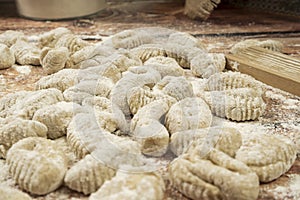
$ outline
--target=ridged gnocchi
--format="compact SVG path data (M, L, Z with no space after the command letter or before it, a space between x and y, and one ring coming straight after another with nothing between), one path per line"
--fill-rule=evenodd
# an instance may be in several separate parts
M125 116L129 116L131 114L127 100L127 94L130 89L134 87L148 85L153 85L160 81L161 77L159 73L155 70L142 66L138 67L130 68L130 71L126 72L126 74L123 74L122 80L121 78L112 89L111 92L111 98L112 102L118 106L122 110L125 115Z
M203 43L200 42L200 40L191 35L187 33L180 32L177 32L170 34L168 39L168 43L174 43L178 45L193 47L196 47L204 50L205 52L206 50L206 49Z
M82 80L75 85L65 90L63 94L64 95L64 99L69 102L74 102L80 104L81 104L84 99L89 97L98 96L105 97L109 97L111 91L114 86L114 85L111 79L105 77L99 76L98 75L98 79Z
M213 114L220 117L224 117L231 120L238 121L255 120L259 118L264 112L266 105L263 99L260 91L255 90L251 88L237 88L239 89L234 89L222 91L218 91L204 92L203 97L205 101L210 107Z
M212 149L204 158L196 154L184 154L171 162L169 166L169 171L171 184L186 196L192 199L219 199L242 200L240 199L248 200L252 199L253 200L257 199L259 192L259 181L257 175L246 165L242 162L234 159L221 151L214 149Z
M145 88L139 87L134 87L129 90L127 94L127 100L130 110L130 111L134 116L138 111L138 110L142 108L144 106L156 100L162 99L163 100L169 104L170 106L178 101L174 98L161 92L157 91L151 91L148 87L148 89L144 87Z
M12 107L16 104L24 99L27 95L31 93L32 92L26 91L17 91L19 92L10 93L4 96L0 99L0 117L6 117L11 111L10 112L11 107Z
M269 182L275 180L290 169L296 158L297 151L294 143L286 137L282 136L271 135L265 134L251 133L253 134L243 134L243 142L240 149L236 153L235 158L243 162L251 168L258 176L261 182Z
M31 137L41 137L46 138L47 134L47 128L44 124L37 121L27 120L21 119L19 118L9 117L2 120L1 119L0 126L0 158L5 158L7 152L11 146L24 138Z
M206 78L208 78L212 75L223 71L225 68L226 63L225 56L224 54L220 53L201 53L203 54L199 54L192 59L190 63L190 67L192 72L195 76Z
M105 41L107 43L110 45L111 44L114 48L118 49L120 48L129 49L140 46L140 45L144 44L151 43L153 39L151 35L147 31L141 30L125 30L113 35L109 40Z
M119 108L119 107L112 103L110 99L104 97L96 96L95 97L87 98L84 100L83 105L87 105L91 107L92 111L95 116L96 121L100 129L102 129L111 133L113 133L117 135L128 134L129 132L129 126L122 111Z
M83 40L77 36L73 34L64 34L60 37L58 38L55 44L55 48L64 47L66 47L69 51L71 55L77 51L78 51L87 46L88 46L92 45L88 42Z
M62 92L60 90L53 88L48 88L50 89L46 89L35 91L31 93L25 97L20 101L13 105L10 109L9 115L17 116L26 119L32 119L32 118L34 114L37 110L46 106L47 105L55 104L56 103L64 100Z
M182 76L184 75L184 71L179 65L176 61L175 59L167 57L161 56L157 56L149 59L145 62L144 61L144 65L145 65L152 68L156 70L160 73L162 78L166 76Z
M6 161L9 168L9 172L12 176L13 180L23 189L33 194L42 195L47 194L51 192L60 187L63 182L63 179L67 170L67 159L63 153L64 152L59 151L53 141L38 137L30 137L19 141L10 148L7 154Z
M170 142L170 148L173 153L178 156L191 150L203 145L208 145L203 148L198 151L204 154L213 148L219 149L227 154L233 158L236 154L237 150L241 147L242 143L242 136L240 132L234 128L230 127L222 126L213 127L198 129L182 131L177 132L171 135Z
M246 74L243 74L239 72L237 72L227 71L229 72L217 73L209 77L206 81L205 86L205 90L210 91L220 91L232 89L241 88L252 88L258 90L261 88L262 84L258 81L252 77Z
M162 120L169 109L170 108L167 102L161 99L152 102L146 105L139 110L138 111L131 121L131 130L136 141L138 141L141 146L141 150L143 154L150 156L161 156L166 153L169 143L169 133L163 124L164 122Z
M101 188L96 192L92 194L89 198L89 200L111 199L134 200L138 200L142 199L147 200L162 200L164 196L165 186L164 182L162 178L159 174L153 173L126 173L118 171L115 177L109 181L105 182Z
M68 170L65 176L64 181L64 182L67 186L73 190L84 193L86 195L97 191L104 183L104 182L110 180L114 175L115 177L116 172L115 170L107 166L103 163L90 155L86 155L83 159L78 162Z
M19 31L8 30L0 34L0 43L5 45L9 47L10 47L18 41L16 40L20 40L27 41L26 37L25 37L24 33L23 33Z
M78 81L77 79L78 77L79 70L75 69L63 69L53 74L43 77L35 83L35 86L36 90L46 89L51 88L55 88L63 92L67 89L75 85Z
M44 33L39 36L39 44L43 49L43 47L47 47L54 48L55 46L55 45L59 39L60 38L64 35L67 34L71 34L71 31L68 29L64 27L59 27L57 28Z
M192 129L196 129L209 127L211 125L212 119L212 114L208 105L202 99L197 97L191 98L187 98L183 99L173 105L172 106L168 112L165 119L165 125L167 128L170 134L172 134L176 132L181 131Z
M52 74L57 72L65 68L65 66L69 57L69 52L67 48L65 47L61 47L52 49L47 47L46 47L42 49L40 57L40 62L44 70L47 74Z
M31 43L27 42L23 40L17 40L10 48L11 50L14 54L16 62L22 65L40 65L40 55L41 51L38 47Z
M181 67L186 68L190 68L190 59L191 55L193 55L199 52L203 52L204 51L200 49L195 47L190 47L182 46L170 43L168 43L164 45L158 44L145 44L133 49L132 52L136 55L144 62L151 58L152 57L163 56L167 57L174 58Z
M52 105L46 106L40 109L35 112L32 119L41 123L47 126L47 138L51 139L55 139L61 137L61 136L66 135L68 125L70 122L73 116L77 113L82 109L78 104L71 102L66 102L62 101Z
M3 69L9 68L12 67L12 66L15 62L15 57L12 51L5 45L0 43L0 70Z
M161 91L165 94L170 96L174 98L178 101L188 97L193 97L194 95L193 88L190 82L188 82L186 78L182 76L178 77L170 76L166 76L154 86L153 90L156 90Z

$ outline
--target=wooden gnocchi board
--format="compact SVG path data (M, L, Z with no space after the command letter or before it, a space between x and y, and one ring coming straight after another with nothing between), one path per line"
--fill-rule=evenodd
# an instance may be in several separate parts
M295 58L284 54L266 49L259 47L250 47L243 50L238 54L226 54L227 64L227 68L233 70L237 70L243 73L249 74L258 80L272 86L286 91L296 95L300 96L300 59Z

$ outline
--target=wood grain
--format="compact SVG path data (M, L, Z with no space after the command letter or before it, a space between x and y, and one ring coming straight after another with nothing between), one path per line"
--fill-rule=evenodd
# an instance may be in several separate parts
M269 50L259 47L250 47L241 51L237 54L226 54L227 62L227 69L235 70L233 66L237 61L238 65L237 70L243 73L249 74L258 80L263 82L274 87L279 88L286 91L294 94L300 96L300 59L291 57L281 53Z

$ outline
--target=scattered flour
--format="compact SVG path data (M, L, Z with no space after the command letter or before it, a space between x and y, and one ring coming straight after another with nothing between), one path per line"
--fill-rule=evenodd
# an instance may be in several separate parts
M230 65L232 69L238 71L239 63L235 61L230 61L229 65Z
M275 93L272 91L266 91L265 96L266 94L266 97L273 99L282 100L280 101L285 101L286 99L287 98L282 95L277 93Z
M283 108L288 109L294 109L300 111L300 109L299 105L296 104L299 104L299 101L295 99L286 99L283 103L283 105L284 103Z
M273 190L274 196L275 199L278 200L290 199L295 200L299 200L300 198L300 175L298 174L291 174L293 175L289 175L290 180L287 186L278 186Z
M232 121L222 118L214 116L212 122L212 126L226 126L230 127L235 128L244 134L259 133L268 133L268 128L262 125L259 121L243 122L236 122Z
M14 65L13 66L12 68L16 70L18 72L25 75L29 75L31 72L31 66L28 66L24 65L26 66Z

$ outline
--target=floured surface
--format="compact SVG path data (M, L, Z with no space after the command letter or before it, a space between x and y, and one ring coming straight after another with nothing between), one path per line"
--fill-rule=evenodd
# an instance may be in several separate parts
M300 138L300 97L292 95L268 86L264 86L267 90L264 98L267 106L266 111L259 121L247 122L241 122L239 123L223 119L224 118L213 117L212 125L226 125L234 127L246 134L257 133L261 133L285 135L297 143L298 141L298 154L300 153L300 146L299 142ZM299 199L300 194L299 190L300 158L298 156L297 160L289 171L281 177L275 181L267 184L260 184L260 190L259 199L263 200L266 199ZM33 90L34 82L45 75L40 67L29 67L30 72L27 67L17 67L6 70L1 70L0 82L1 90L0 96L2 97L4 94L20 90ZM153 158L160 166L159 170L165 179L167 190L165 194L165 199L188 199L171 187L168 181L168 174L166 168L169 163L174 157L169 151L167 154L160 158ZM88 197L76 192L70 190L65 187L63 187L47 195L38 197L32 196L36 199L88 199ZM11 178L8 174L3 160L0 160L0 185L2 184L16 187ZM73 166L71 162L69 166Z

